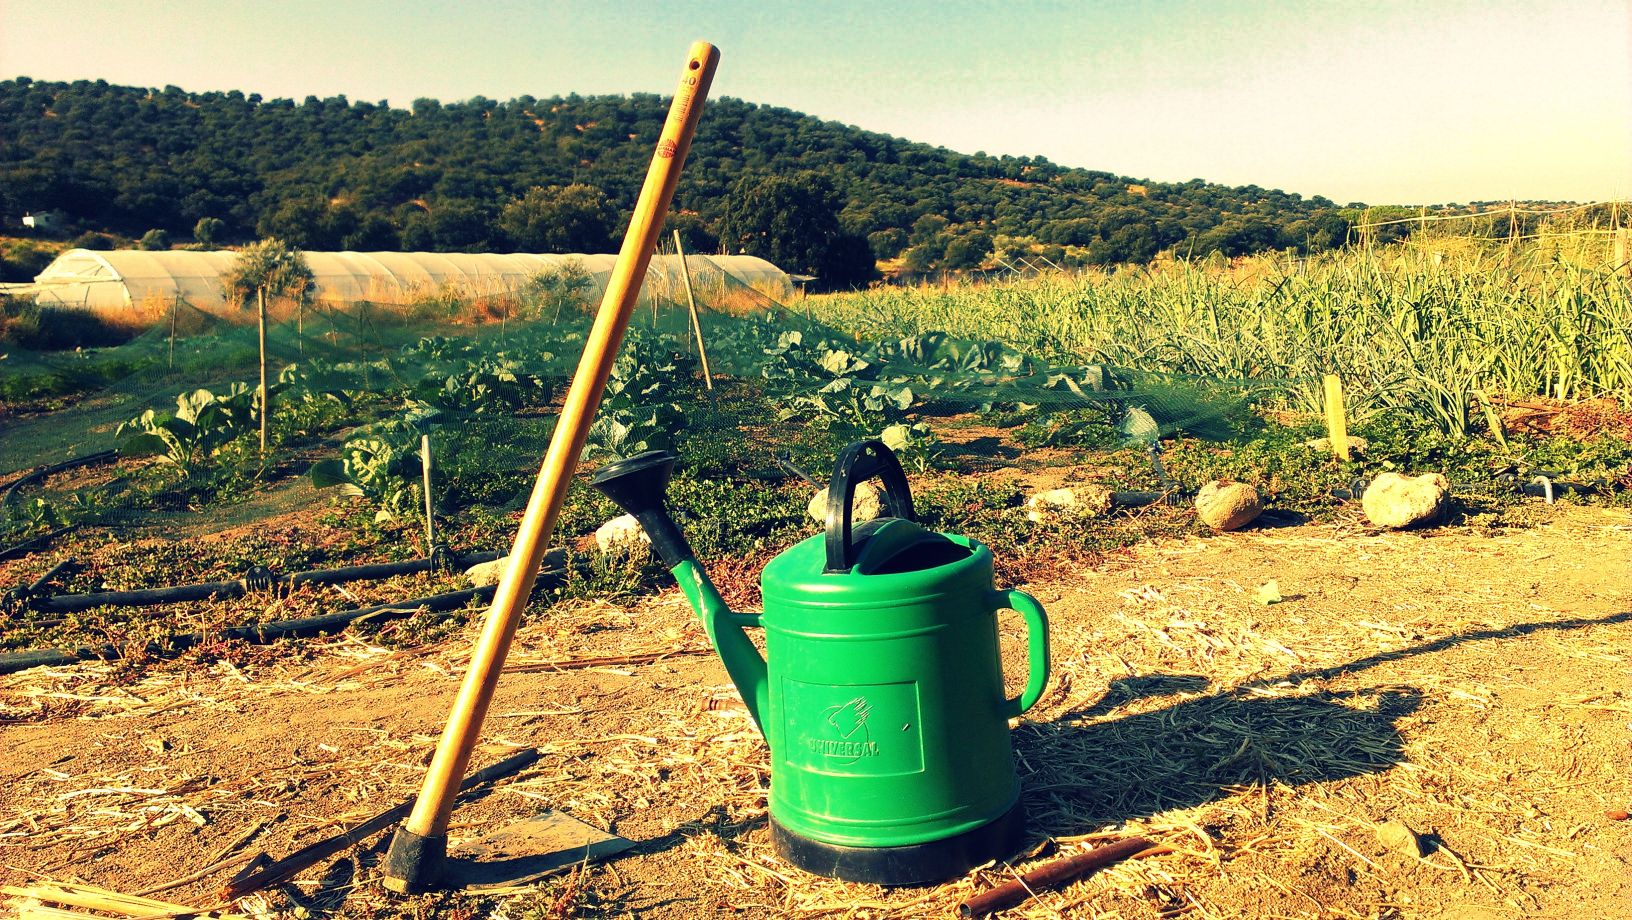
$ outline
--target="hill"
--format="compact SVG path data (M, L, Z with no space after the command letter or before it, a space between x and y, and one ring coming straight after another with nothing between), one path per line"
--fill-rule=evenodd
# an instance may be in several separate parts
M446 104L421 98L405 109L344 98L264 99L252 94L124 87L100 81L42 82L22 77L0 83L0 212L11 227L24 211L62 210L78 228L137 236L158 228L174 239L194 234L219 242L277 234L312 249L602 249L618 229L619 213L631 208L665 113L665 99L655 95L485 99ZM695 248L745 250L842 283L870 273L873 259L903 257L908 269L965 268L1030 254L1084 263L1143 261L1170 247L1185 253L1238 255L1269 248L1322 249L1343 243L1348 226L1331 201L1251 186L1228 187L1201 182L1164 183L1057 165L1042 158L965 154L726 97L710 103L676 198L677 224Z

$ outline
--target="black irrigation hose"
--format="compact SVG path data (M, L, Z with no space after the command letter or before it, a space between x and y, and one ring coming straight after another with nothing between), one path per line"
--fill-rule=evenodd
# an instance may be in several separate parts
M1135 491L1116 491L1111 494L1112 506L1127 508L1137 508L1159 503L1176 506L1186 503L1184 493L1175 485L1172 490L1159 492Z
M74 523L25 540L5 549L0 551L0 562L24 555L33 549L35 545L48 543L57 537L77 528L80 524Z
M434 553L431 557L403 562L366 564L333 569L305 571L279 576L263 569L252 570L240 579L159 588L26 598L26 606L44 612L71 613L103 606L140 606L238 597L256 590L289 589L308 584L334 584L378 579L433 570L443 563ZM464 567L501 558L502 552L484 551L457 556L451 561L455 565Z
M460 609L471 602L490 599L497 588L490 585L330 614L215 630L181 634L147 644L143 650L150 655L178 651L212 640L240 640L256 644L266 644L282 639L305 638L341 631L357 622L404 618L420 611L444 613ZM116 660L124 657L126 651L111 645L68 649L38 649L0 655L0 675L42 666L58 666L91 660ZM557 588L565 579L565 568L541 572L536 587Z
M90 465L115 458L118 452L110 449L55 464L32 471L10 482L0 494L0 503L9 502L16 491L24 486L40 481L55 473Z

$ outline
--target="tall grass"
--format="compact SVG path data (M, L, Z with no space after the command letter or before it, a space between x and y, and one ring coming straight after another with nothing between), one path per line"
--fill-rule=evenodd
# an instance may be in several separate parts
M815 317L866 338L939 330L964 338L995 339L1052 361L1101 363L1137 369L1258 382L1281 390L1290 408L1318 410L1322 373L1342 374L1356 415L1396 407L1429 415L1450 433L1465 434L1478 399L1541 396L1564 400L1604 396L1632 399L1632 297L1626 275L1609 266L1588 265L1540 248L1517 252L1485 247L1446 253L1399 247L1375 252L1350 251L1304 260L1269 255L1232 265L1173 262L1103 273L918 288L883 287L860 293L810 298L805 305Z

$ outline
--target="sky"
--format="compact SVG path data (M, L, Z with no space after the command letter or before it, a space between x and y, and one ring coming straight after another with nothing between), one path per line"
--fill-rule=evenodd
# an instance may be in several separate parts
M1224 2L963 0L781 3L774 0L460 2L351 0L142 0L0 0L0 76L253 92L271 97L335 96L405 106L416 98L456 99L672 91L689 42L704 38L722 50L712 93L772 105L965 152L1044 156L1057 163L1155 180L1256 184L1347 203L1428 204L1512 199L1578 201L1632 198L1632 3L1627 0L1365 0Z

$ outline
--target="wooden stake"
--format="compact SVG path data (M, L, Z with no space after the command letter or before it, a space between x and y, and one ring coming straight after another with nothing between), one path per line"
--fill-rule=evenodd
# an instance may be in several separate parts
M689 270L681 240L680 230L676 229L673 234L692 326L699 351L700 361L706 388L712 390L711 375L692 286L689 277Z
M177 312L179 308L180 298L179 292L173 299L170 321L169 350L169 369L172 373L174 369L174 352L177 324Z
M426 550L427 556L431 553L435 545L432 493L432 457L430 439L428 434L422 434L422 442L421 447L426 537Z
M1337 374L1328 374L1324 376L1325 398L1325 409L1329 440L1335 457L1346 462L1350 459L1350 448L1347 435L1346 418L1341 380Z
M394 892L420 891L437 885L445 856L447 830L459 782L467 767L511 643L534 584L628 323L686 157L718 59L718 50L704 41L692 46L625 237L530 498L461 687L410 816L396 834L384 865L384 885Z
M257 289L258 309L259 373L260 424L259 429L259 439L260 453L264 457L267 451L269 397L268 388L266 333L267 321L265 291L264 286Z

